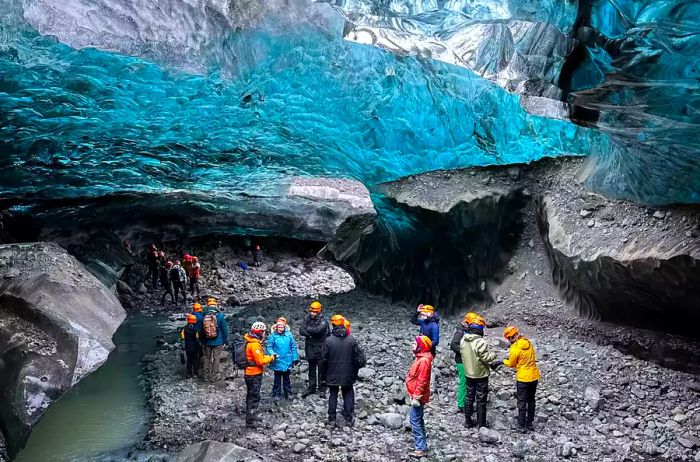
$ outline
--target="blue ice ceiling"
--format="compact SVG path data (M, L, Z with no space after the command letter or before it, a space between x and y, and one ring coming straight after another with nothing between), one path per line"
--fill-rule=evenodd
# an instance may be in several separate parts
M700 201L698 70L699 6L693 2L458 1L336 1L331 4L278 0L259 2L240 0L64 0L0 1L0 189L3 198L23 200L95 196L117 191L192 190L263 193L282 175L329 175L356 178L370 186L405 175L437 169L531 161L546 156L594 154L597 163L588 182L605 193L653 203Z

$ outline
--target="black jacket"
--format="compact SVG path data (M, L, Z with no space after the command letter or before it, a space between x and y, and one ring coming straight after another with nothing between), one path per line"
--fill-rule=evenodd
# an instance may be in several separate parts
M366 358L363 351L354 337L347 334L346 329L342 326L335 326L331 335L326 340L323 346L321 362L321 376L329 386L349 386L356 382L358 370L366 365Z
M460 346L463 335L464 336L465 332L461 326L459 326L453 337L450 344L450 348L455 354L455 363L460 364L462 363L461 352Z
M299 335L305 337L305 352L307 360L313 360L317 361L321 359L322 348L326 339L330 333L329 325L324 316L321 314L314 318L307 314L306 318L304 319L300 328Z

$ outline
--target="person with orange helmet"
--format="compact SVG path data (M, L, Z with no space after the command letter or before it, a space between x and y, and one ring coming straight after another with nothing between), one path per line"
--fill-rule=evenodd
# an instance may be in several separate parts
M409 413L409 417L415 444L415 450L410 456L416 458L421 458L425 456L428 449L426 440L424 416L424 406L427 405L430 399L430 384L433 356L431 352L432 342L428 336L417 336L415 339L415 345L413 352L415 355L415 360L408 373L406 379L406 388L410 401L411 407Z
M343 415L346 425L350 427L354 426L354 383L357 379L359 369L366 365L366 357L355 337L348 335L345 325L345 319L341 314L336 314L331 319L332 330L330 336L326 338L322 350L320 368L321 366L321 374L329 390L328 413L329 424L336 426L336 418L337 404L339 391L342 391L343 403Z
M180 341L183 345L183 347L186 357L186 377L189 378L194 377L199 372L199 363L201 347L199 332L197 325L197 317L193 314L188 314L186 317L187 324L180 330Z
M467 383L461 356L461 341L467 330L469 323L474 321L477 315L473 312L468 312L465 316L463 321L460 322L450 344L450 348L455 354L454 360L458 376L458 383L456 392L457 406L458 413L465 413L465 407L467 388Z
M267 327L263 322L258 321L253 323L249 332L243 336L246 342L245 351L248 365L245 369L244 376L247 391L246 398L246 425L250 427L255 427L260 419L257 415L257 411L261 398L260 392L263 376L264 366L268 365L277 359L277 354L269 355L265 354L262 344Z
M309 312L302 322L299 332L300 336L305 338L305 356L308 363L308 387L302 394L302 399L315 394L318 388L321 398L325 397L326 389L321 376L319 376L319 364L324 343L330 333L330 329L327 321L322 312L323 307L319 301L313 301L309 307Z
M536 362L537 359L534 347L531 341L524 337L515 326L509 326L504 329L503 335L510 343L509 357L503 361L504 366L516 369L516 391L518 414L518 425L522 431L532 430L535 412L535 395L538 382L540 378L540 372Z
M188 270L189 284L189 289L191 294L194 299L195 291L198 296L200 292L200 288L199 284L201 276L201 266L197 256L191 256L190 266Z
M432 305L420 304L412 315L410 320L412 324L419 326L419 335L424 335L430 338L432 343L431 353L435 356L436 354L436 349L439 343L439 317Z
M496 354L490 350L488 343L483 338L486 323L484 318L478 315L474 315L469 318L467 330L460 343L460 348L467 384L467 391L465 403L465 424L466 428L472 428L474 424L472 417L476 400L477 426L482 428L487 425L486 418L488 387L490 369L496 359Z
M200 339L204 340L203 325L204 315L203 310L203 306L198 302L193 303L191 314L195 316L196 320L196 324L197 330L200 334ZM205 352L204 344L200 340L200 357L198 375L201 376L204 362L203 359Z

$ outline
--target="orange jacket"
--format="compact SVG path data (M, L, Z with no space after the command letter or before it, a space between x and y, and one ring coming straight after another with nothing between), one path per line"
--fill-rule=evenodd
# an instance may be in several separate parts
M246 357L249 364L255 364L255 366L247 366L244 373L245 376L255 376L263 373L263 367L269 364L274 360L274 356L264 354L263 346L260 339L253 337L246 333L244 336L246 343Z
M433 357L430 351L427 351L416 354L416 358L409 371L406 378L406 389L408 393L412 398L420 396L420 402L425 405L429 402L430 396L430 381Z

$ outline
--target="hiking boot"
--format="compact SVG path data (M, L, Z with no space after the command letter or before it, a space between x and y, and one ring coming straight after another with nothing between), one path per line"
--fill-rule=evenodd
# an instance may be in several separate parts
M301 398L307 398L307 397L316 393L316 389L314 388L309 388L303 392L301 396L303 397Z
M409 452L409 457L413 459L419 459L423 458L427 456L426 451L416 450L410 453Z
M471 415L468 415L467 413L465 420L464 426L469 429L474 428L475 425Z

